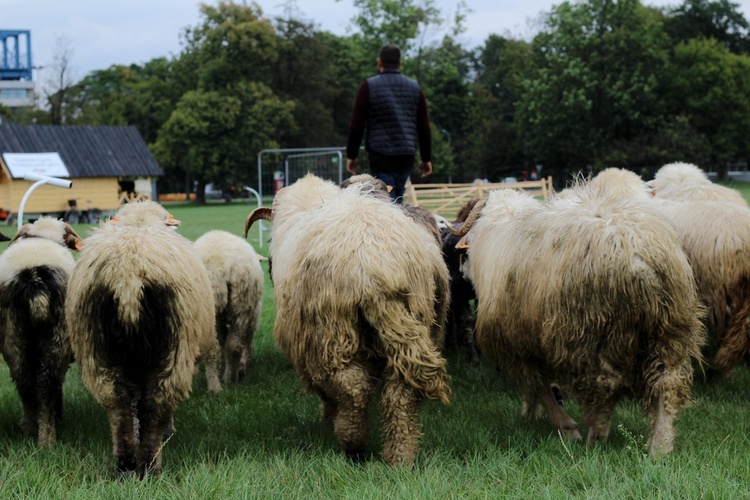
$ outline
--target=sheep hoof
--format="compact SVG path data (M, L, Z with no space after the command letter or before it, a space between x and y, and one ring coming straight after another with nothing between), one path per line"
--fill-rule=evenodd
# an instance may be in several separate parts
M358 448L360 447L354 448L355 447L345 450L346 455L355 463L361 463L365 462L367 458L367 454L364 448Z
M569 439L573 440L577 442L582 442L583 440L582 436L578 430L577 424L573 423L574 424L567 424L562 427L559 430L563 436Z
M117 458L117 467L121 478L127 478L135 475L137 468L137 464L135 456L122 456Z
M215 394L221 392L222 388L221 383L217 380L213 381L209 381L208 386L208 391Z
M36 426L24 417L18 422L18 427L22 435L29 437L36 437L37 431Z

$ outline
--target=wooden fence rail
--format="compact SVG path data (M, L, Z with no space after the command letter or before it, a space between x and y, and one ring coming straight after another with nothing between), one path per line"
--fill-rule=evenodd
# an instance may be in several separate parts
M407 204L421 207L452 220L464 205L473 198L481 199L487 197L490 191L496 189L516 189L528 192L536 197L540 197L545 200L553 193L552 176L535 181L525 181L510 183L489 183L481 182L461 184L417 184L407 183L405 193L404 200Z

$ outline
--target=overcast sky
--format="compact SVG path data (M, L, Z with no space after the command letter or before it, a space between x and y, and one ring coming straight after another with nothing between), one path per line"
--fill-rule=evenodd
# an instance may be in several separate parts
M191 0L0 0L0 29L19 29L31 31L33 66L43 66L51 62L56 39L61 36L68 39L73 50L72 61L74 79L81 78L91 71L108 68L112 64L142 64L156 57L176 55L181 49L179 35L185 27L199 23L199 1ZM482 44L489 34L513 35L527 39L536 31L533 22L540 14L559 2L546 0L464 0L470 9L466 21L467 31L460 40L466 48ZM298 17L314 22L320 29L343 35L350 32L351 20L355 13L351 0L296 0ZM284 14L284 2L280 0L258 0L265 16L271 18ZM435 0L445 17L453 18L458 0ZM642 0L645 4L657 6L678 5L682 0ZM735 0L746 18L750 18L750 0ZM40 80L40 73L35 71L34 80ZM216 4L208 0L203 3Z

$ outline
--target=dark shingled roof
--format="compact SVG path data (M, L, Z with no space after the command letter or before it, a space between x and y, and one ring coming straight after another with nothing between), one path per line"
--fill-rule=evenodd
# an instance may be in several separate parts
M131 126L63 126L41 125L0 125L0 155L4 153L45 153L58 152L72 178L118 177L129 176L162 176L163 172L135 127Z

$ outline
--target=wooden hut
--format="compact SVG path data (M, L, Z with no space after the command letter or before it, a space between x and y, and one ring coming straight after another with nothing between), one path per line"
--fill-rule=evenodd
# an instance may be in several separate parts
M0 210L16 214L24 195L33 182L22 178L28 172L72 180L72 187L68 189L44 185L37 188L27 201L24 210L24 214L62 214L74 207L81 211L95 210L105 213L116 211L125 199L155 199L155 181L163 172L135 127L129 126L66 126L36 125L0 125ZM120 186L128 186L124 191Z

